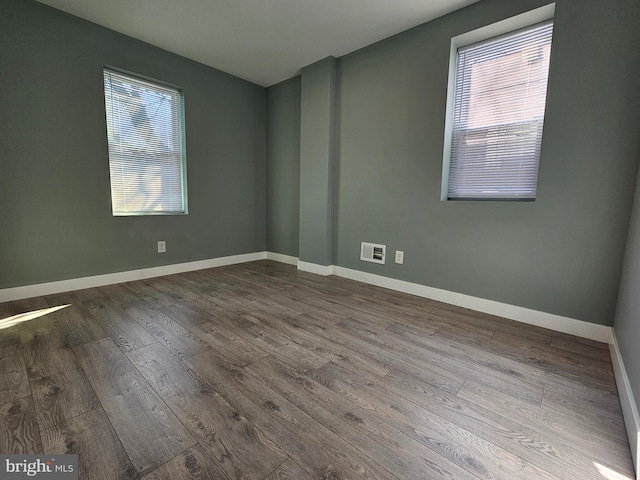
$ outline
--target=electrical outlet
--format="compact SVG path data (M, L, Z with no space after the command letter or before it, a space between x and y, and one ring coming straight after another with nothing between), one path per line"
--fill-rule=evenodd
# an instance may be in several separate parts
M164 241L158 241L157 244L157 249L158 253L165 253L166 251L166 242Z
M404 258L404 253L405 252L396 250L395 255L395 263L399 264L403 264Z

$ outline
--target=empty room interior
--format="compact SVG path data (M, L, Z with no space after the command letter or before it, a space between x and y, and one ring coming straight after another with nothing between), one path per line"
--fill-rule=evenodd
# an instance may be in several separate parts
M62 468L62 459L75 461L72 479L377 479L630 480L638 478L640 416L640 1L631 0L461 0L419 1L163 0L1 0L0 21L0 478L23 478L32 454Z

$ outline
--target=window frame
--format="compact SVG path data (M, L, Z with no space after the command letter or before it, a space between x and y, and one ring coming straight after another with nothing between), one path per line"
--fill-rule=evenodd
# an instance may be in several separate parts
M185 103L183 88L177 85L116 67L105 65L103 68L103 87L105 115L105 130L107 137L107 151L109 171L109 191L112 216L117 217L144 216L179 216L188 214L187 172L186 157ZM172 211L164 210L159 211L149 210L125 211L114 211L113 194L111 179L111 155L109 149L109 143L107 109L106 105L107 99L107 93L104 84L104 78L107 73L112 73L117 75L131 78L134 81L142 82L150 85L151 87L156 86L161 88L174 90L177 94L178 98L178 135L180 146L179 150L180 154L180 163L182 199L182 211Z
M447 202L489 201L506 202L528 202L535 201L535 198L501 198L497 197L481 198L449 198L449 181L454 120L455 92L458 49L469 45L492 40L498 37L531 27L546 21L553 21L555 13L555 2L547 5L525 12L521 14L471 31L457 36L451 39L447 93L442 170L441 192L440 199Z

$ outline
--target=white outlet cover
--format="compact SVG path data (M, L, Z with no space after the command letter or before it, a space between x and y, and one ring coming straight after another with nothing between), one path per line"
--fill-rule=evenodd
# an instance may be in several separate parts
M402 251L396 251L395 254L395 263L399 264L403 264L404 256L404 252Z
M166 251L166 242L164 241L158 241L157 243L157 247L158 253L165 253Z

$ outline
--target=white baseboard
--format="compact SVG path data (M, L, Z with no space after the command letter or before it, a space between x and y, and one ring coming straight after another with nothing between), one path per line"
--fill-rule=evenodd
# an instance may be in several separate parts
M298 257L295 257L287 255L277 253L273 252L267 252L267 259L290 265L297 266L299 261Z
M65 280L10 288L0 290L0 302L3 302L70 291L150 278L240 263L262 260L267 258L267 251L258 252L210 259L148 268Z
M332 265L327 266L319 265L302 261L297 261L297 267L299 270L324 276L328 276L334 274L335 274L335 267Z
M69 291L137 280L227 265L267 259L295 266L300 270L325 276L334 274L346 278L463 307L594 340L604 342L609 342L611 328L549 313L542 312L458 293L332 265L324 266L298 260L298 258L273 252L258 252L142 269L9 288L0 290L0 302L3 302Z
M605 326L548 313L459 293L408 282L341 267L334 267L336 274L342 277L438 301L506 318L597 341L607 343L610 337L611 327Z
M296 266L300 270L325 276L336 275L358 281L491 314L606 343L610 340L611 328L553 314L542 312L458 293L332 265L324 266L298 260L296 257L270 252L258 252L142 269L10 288L0 290L0 302L15 300L143 279L221 266L267 259Z
M612 329L609 343L616 382L617 387L633 460L636 478L640 478L640 416L638 412L637 405L623 361L615 333Z
M510 319L593 340L608 343L610 338L611 327L596 324L554 314L543 312L459 293L436 288L333 265L324 266L298 260L297 265L300 270L325 276L333 274L342 277L406 293Z

